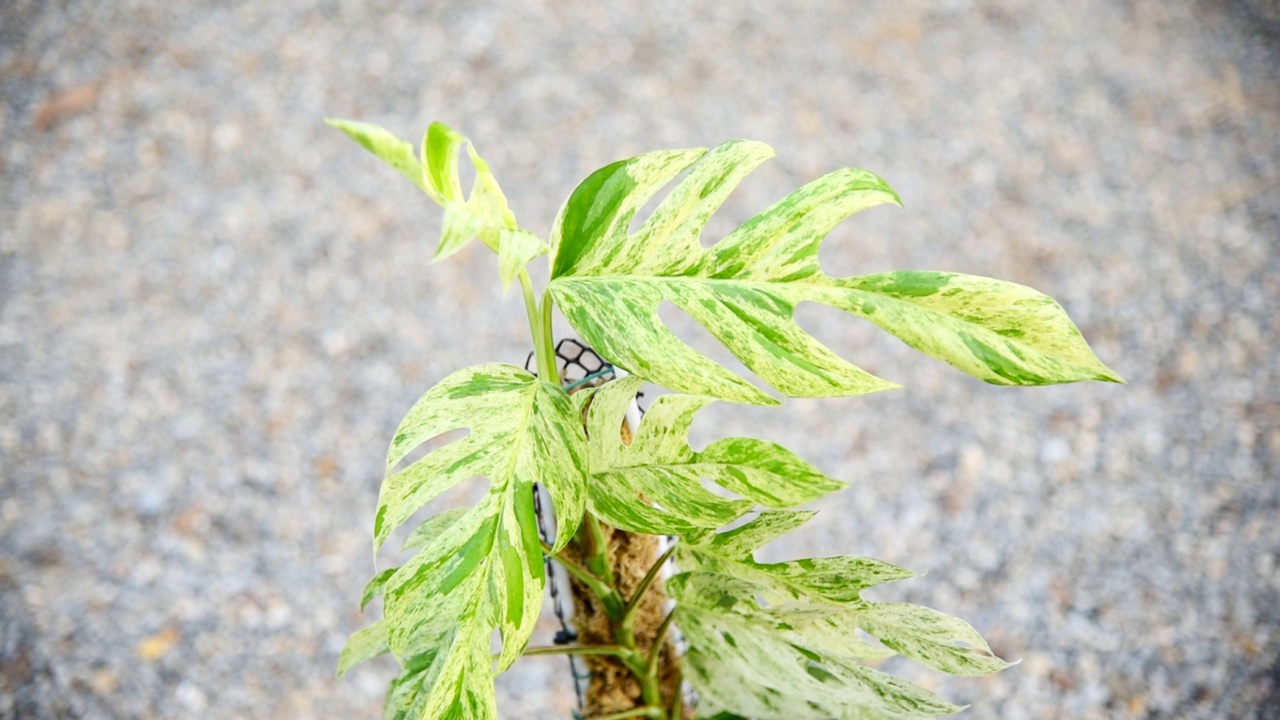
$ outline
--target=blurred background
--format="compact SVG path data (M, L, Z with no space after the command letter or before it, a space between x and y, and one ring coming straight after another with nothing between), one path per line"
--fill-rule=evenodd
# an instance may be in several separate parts
M369 622L358 612L383 454L396 422L422 391L457 367L489 361L523 362L529 343L518 295L499 292L494 259L478 247L430 268L441 212L413 186L320 121L325 115L375 121L414 141L433 118L453 124L485 153L523 225L544 235L574 184L601 164L646 150L755 138L776 146L779 156L750 178L712 226L711 239L816 175L850 164L882 174L901 192L907 208L875 208L844 223L822 247L829 274L922 268L982 273L1031 285L1059 299L1104 360L1130 383L1015 390L983 385L836 311L803 306L802 323L841 354L905 388L865 398L795 402L770 410L716 405L699 421L696 441L746 432L781 442L852 486L829 499L817 519L770 554L865 554L929 574L874 593L933 606L971 620L1016 667L991 678L952 680L904 666L900 670L985 718L1280 718L1280 362L1280 8L1269 0L948 0L909 2L411 2L332 0L261 2L2 0L0 14L0 716L31 718L375 718L394 665L384 658L335 681L334 665L347 634ZM563 659L522 660L499 684L504 718L568 718L574 700ZM671 325L702 347L702 332L675 313Z

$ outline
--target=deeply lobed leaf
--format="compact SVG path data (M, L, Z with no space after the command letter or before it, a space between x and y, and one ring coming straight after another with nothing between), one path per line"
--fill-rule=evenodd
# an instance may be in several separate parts
M562 547L573 534L585 508L586 445L582 422L570 398L559 388L511 365L489 364L453 373L427 392L403 419L390 446L375 524L375 550L397 528L432 499L459 482L479 475L489 480L489 491L473 508L448 510L425 521L405 544L418 551L406 564L376 577L365 590L363 602L384 594L384 620L354 637L340 667L344 670L377 650L390 649L406 668L388 698L388 710L406 718L494 718L493 677L520 656L540 612L545 576L532 497L533 483L542 482L551 496L560 527L555 546ZM434 437L465 427L470 433L423 456L399 472L391 472L415 448ZM496 628L503 644L495 669L490 652L490 637Z
M718 528L742 516L757 504L776 508L804 504L843 486L777 444L749 438L731 438L715 442L699 453L691 449L687 439L693 416L713 399L682 395L662 395L647 412L631 443L626 445L618 434L628 408L643 381L636 376L613 381L592 392L577 393L579 406L588 406L587 417L590 478L588 489L590 509L613 526L636 532L685 535L702 528ZM711 492L702 485L706 479L746 499L730 499Z
M866 587L911 576L910 572L867 558L837 557L764 564L756 562L751 554L765 543L808 519L808 513L766 512L738 528L720 533L702 532L691 535L676 553L683 572L667 582L667 591L677 600L676 621L689 643L687 677L711 707L759 720L880 717L899 718L934 717L961 709L906 681L862 665L860 661L880 659L899 652L926 666L951 674L981 675L1007 668L969 624L928 608L901 603L872 603L859 597ZM872 645L858 638L855 627L880 640L883 645Z
M707 221L738 183L773 152L763 143L736 140L713 149L655 152L614 163L592 174L576 189L560 212L552 234L553 262L551 293L571 324L605 358L637 375L680 392L759 404L777 403L771 396L684 344L662 324L657 311L663 301L671 302L701 324L757 376L790 398L864 394L895 387L843 360L799 327L792 318L798 302L820 302L866 318L920 350L990 383L1024 385L1120 379L1096 358L1063 310L1048 297L1017 284L957 274L907 271L843 279L828 278L818 266L818 246L827 233L848 216L866 208L900 200L881 178L860 169L837 170L795 191L705 250L698 238ZM661 188L687 169L688 173L634 234L628 230L636 212Z

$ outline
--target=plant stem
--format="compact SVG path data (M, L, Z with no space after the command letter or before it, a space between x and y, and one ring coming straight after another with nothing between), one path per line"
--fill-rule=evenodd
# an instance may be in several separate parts
M524 656L537 656L570 654L577 655L594 655L609 656L621 658L629 657L634 654L631 650L618 646L595 646L568 645L564 646L549 646L529 647L524 650Z
M583 554L587 567L598 577L602 578L612 587L616 587L616 581L608 557L608 542L597 518L588 511L584 516L582 524L583 532L579 534L584 541Z
M660 573L662 568L672 555L677 547L674 542L654 563L649 569L637 587L633 595L628 601L619 620L619 625L629 636L634 634L634 628L635 614L647 590Z
M660 707L647 706L605 716L599 716L593 720L624 720L630 718L646 717L661 720L665 720L666 716L662 708Z
M544 316L540 313L530 278L527 271L522 269L518 275L520 282L529 326L532 337L539 378L547 382L558 384L559 379L554 360L554 350L548 346L549 328L544 327Z
M669 713L669 720L683 720L684 711L683 708L683 702L684 698L682 690L682 681L678 670L677 674L671 707Z
M622 602L613 587L584 567L563 554L552 554L552 547L544 541L540 543L545 554L549 555L563 566L567 571L590 589L607 604L615 604L620 606Z
M656 682L659 662L664 639L674 618L674 611L666 616L655 634L655 637L650 648L646 664L646 676Z
M541 307L541 313L542 321L541 326L543 340L542 344L546 357L547 364L553 373L557 371L557 366L555 350L555 343L553 333L553 311L554 303L549 289L544 291ZM557 374L556 383L559 379Z

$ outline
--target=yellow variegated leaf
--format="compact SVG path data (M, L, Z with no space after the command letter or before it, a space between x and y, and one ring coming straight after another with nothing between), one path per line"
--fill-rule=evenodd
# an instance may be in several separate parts
M948 362L981 379L998 384L1037 385L1095 379L1119 381L1118 376L1099 362L1064 312L1052 299L1016 284L949 273L900 272L845 279L827 278L818 265L818 245L831 229L854 212L899 199L881 178L858 169L841 169L809 183L750 220L708 249L703 249L698 238L707 221L738 183L773 151L761 142L734 141L710 150L662 151L614 163L589 176L568 199L553 230L552 294L572 326L612 363L657 384L683 392L758 404L777 403L771 396L686 345L662 325L657 310L663 301L671 302L700 323L758 377L788 397L818 397L862 394L895 387L844 361L799 327L792 318L797 303L817 301L868 318L917 349ZM633 234L629 229L636 212L662 187L687 169L688 173Z
M340 655L337 673L340 678L353 666L372 658L389 652L384 624L381 620L355 633L349 638Z
M628 530L656 534L687 534L698 528L716 528L732 522L758 504L776 508L804 504L844 486L830 478L777 444L750 438L733 438L717 441L698 453L688 445L688 433L694 414L713 399L686 395L662 395L647 412L631 443L625 445L618 432L643 379L629 376L606 384L589 395L578 393L580 406L590 400L587 419L591 476L588 488L591 509L609 524ZM706 479L746 499L734 500L715 494L701 484Z
M370 583L365 599L383 593L385 643L406 668L388 701L388 708L407 718L493 718L493 677L520 656L540 612L545 576L532 495L534 482L542 483L549 491L559 520L558 549L572 536L585 508L586 445L581 416L564 390L514 366L490 363L454 373L427 392L404 417L391 444L375 522L375 548L430 500L463 480L478 476L488 479L489 491L473 508L445 511L425 521L405 545L419 550L407 563ZM413 449L434 437L466 427L470 433L423 456L399 472L390 473ZM494 668L489 639L496 629L503 646Z
M380 127L366 123L342 120L325 120L328 124L343 131L362 146L410 179L445 210L440 242L432 262L443 260L465 247L474 237L499 254L501 280L504 287L535 257L548 251L547 245L535 236L520 229L513 213L487 162L481 157L469 140L442 123L432 123L424 135L421 145L421 159L415 157L412 145ZM463 146L476 172L470 195L464 195L459 172L460 153Z
M727 577L695 572L678 575L667 582L668 591L677 599L676 622L688 643L685 676L702 697L710 699L713 705L756 720L821 720L864 716L888 718L932 718L962 709L909 682L861 664L847 655L819 652L791 631L785 613L767 613Z
M497 244L498 248L500 279L504 291L508 288L525 266L534 258L548 252L548 247L539 237L525 231L504 229L499 232Z
M362 122L336 119L325 119L327 124L342 131L371 153L388 164L414 183L437 202L443 204L443 199L435 189L428 184L422 165L414 154L414 149L412 144L400 139L390 132L376 125Z
M809 513L767 512L738 528L720 533L702 532L688 536L675 555L684 572L667 582L667 591L677 600L676 621L688 642L689 681L714 707L759 720L790 718L934 717L960 709L909 683L862 665L860 661L880 659L898 652L936 670L959 675L989 674L1007 668L969 624L931 609L902 603L872 603L859 597L866 587L911 576L909 572L868 558L834 557L765 564L756 562L751 554L762 545L808 520ZM860 639L854 628L859 628L884 643L876 646Z

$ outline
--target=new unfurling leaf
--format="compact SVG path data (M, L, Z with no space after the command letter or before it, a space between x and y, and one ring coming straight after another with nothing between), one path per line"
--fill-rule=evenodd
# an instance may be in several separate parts
M441 238L433 261L440 261L459 251L473 238L477 237L500 256L500 273L504 290L532 258L548 252L548 247L538 237L520 229L503 193L487 163L467 139L442 123L432 123L423 137L420 159L414 155L413 146L385 129L368 123L331 119L326 123L340 130L412 181L445 210ZM459 171L459 151L464 145L476 173L470 196L464 196Z

